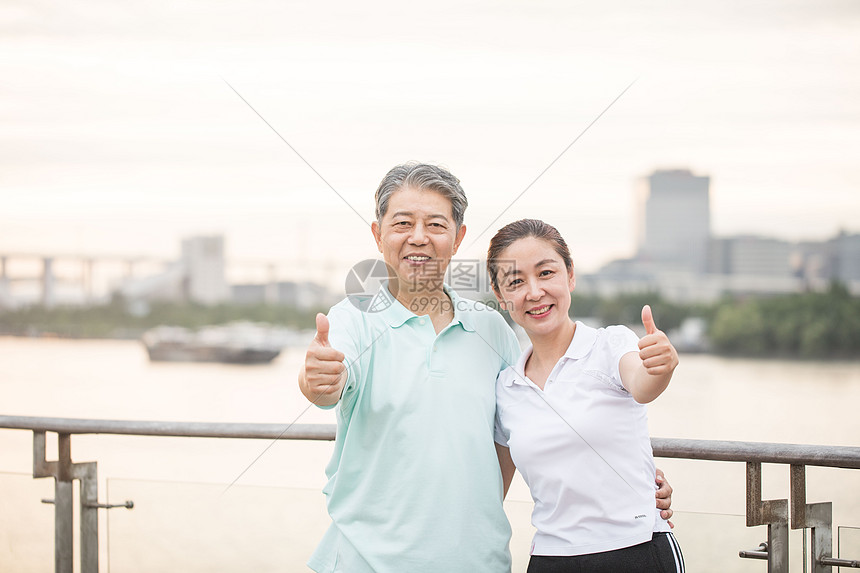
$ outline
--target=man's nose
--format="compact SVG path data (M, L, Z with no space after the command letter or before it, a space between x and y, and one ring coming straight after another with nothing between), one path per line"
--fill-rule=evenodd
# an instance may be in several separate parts
M409 237L410 243L418 245L422 245L426 244L427 238L426 230L423 223L417 223L413 228L412 232Z

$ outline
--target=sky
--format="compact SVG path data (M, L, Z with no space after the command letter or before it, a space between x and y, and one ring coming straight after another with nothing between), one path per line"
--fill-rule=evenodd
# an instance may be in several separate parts
M461 179L470 201L461 258L481 258L495 229L521 217L542 218L558 227L571 246L577 268L588 273L609 260L635 253L634 191L639 180L657 169L683 168L711 178L712 231L719 236L743 233L773 236L793 241L826 239L841 230L860 233L860 4L854 1L596 2L560 1L314 3L266 0L231 2L152 0L144 2L0 0L0 253L177 255L183 236L223 233L231 261L275 261L290 273L324 269L336 273L377 252L369 230L376 186L391 166L412 159L444 165Z

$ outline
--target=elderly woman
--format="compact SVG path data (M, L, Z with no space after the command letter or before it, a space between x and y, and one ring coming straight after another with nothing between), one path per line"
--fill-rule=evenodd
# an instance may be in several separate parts
M668 524L654 506L655 468L648 432L646 406L667 388L679 358L665 334L657 329L649 306L643 307L642 320L647 334L641 339L623 325L596 329L570 319L569 311L576 278L566 242L555 228L539 220L521 220L505 226L492 238L488 254L488 269L496 297L529 336L531 344L516 363L499 374L496 387L497 407L495 437L502 470L505 494L518 467L535 501L532 521L537 530L532 546L528 573L579 572L683 572L683 558Z

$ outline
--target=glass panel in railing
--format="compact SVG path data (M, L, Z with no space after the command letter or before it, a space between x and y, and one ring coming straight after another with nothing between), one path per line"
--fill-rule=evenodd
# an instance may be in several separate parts
M675 525L673 532L682 549L687 571L723 573L760 572L766 570L766 561L739 557L739 551L758 551L761 543L767 541L767 526L747 527L745 515L702 512L675 511L672 521ZM790 570L803 571L803 530L789 530L789 558Z
M329 525L323 494L317 489L261 487L214 484L108 479L107 494L111 503L135 502L132 510L112 509L108 517L108 556L111 573L148 573L154 571L181 571L188 573L219 571L290 572L309 571L304 564Z
M54 562L53 544L54 540L54 505L42 503L41 499L54 499L54 479L34 479L31 474L24 474L0 472L0 571L13 571L17 573L40 573L53 570Z
M766 569L765 561L739 558L738 552L742 550L756 550L761 542L767 540L767 526L747 528L744 515L675 511L672 521L675 525L673 532L682 550L687 571L703 573L760 573ZM530 522L532 504L524 501L505 501L505 508L513 529L511 545L514 572L527 570L531 541L535 531ZM789 531L790 559L791 570L802 571L802 531Z
M843 559L860 561L860 527L850 526L837 526L835 548L837 557ZM851 571L854 569L844 568L840 568L836 571Z

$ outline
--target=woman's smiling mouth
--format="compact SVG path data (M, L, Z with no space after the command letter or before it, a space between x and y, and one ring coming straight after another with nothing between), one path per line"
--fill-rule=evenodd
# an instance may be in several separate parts
M554 305L548 304L526 311L526 315L527 314L534 317L540 317L546 315Z

